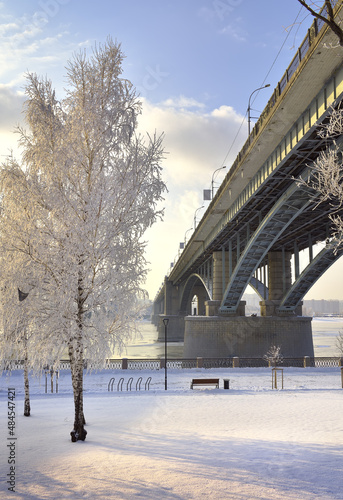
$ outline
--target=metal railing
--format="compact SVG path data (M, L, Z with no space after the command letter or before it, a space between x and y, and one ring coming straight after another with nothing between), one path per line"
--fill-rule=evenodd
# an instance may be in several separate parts
M158 359L141 359L137 360L128 360L128 369L133 370L155 370L160 368L160 360Z
M343 358L322 357L321 357L319 358L313 358L313 362L315 367L342 367L343 365Z
M167 359L167 368L176 370L202 368L207 369L234 368L259 368L268 367L268 362L262 357L239 357L217 358L203 358L200 357L192 359ZM97 370L101 369L112 370L159 370L164 368L164 358L160 359L125 359L110 359L106 360L105 364L100 364L85 362L85 369ZM285 367L314 367L318 368L335 367L343 367L343 357L307 357L288 358L284 358L280 366ZM23 370L23 360L1 361L0 368L3 371ZM55 370L70 370L70 365L69 361L62 360L59 365Z

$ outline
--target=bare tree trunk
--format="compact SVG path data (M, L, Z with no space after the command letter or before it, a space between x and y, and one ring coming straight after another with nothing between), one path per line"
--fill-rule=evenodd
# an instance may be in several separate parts
M24 344L25 348L24 361L24 386L25 390L24 411L24 416L30 416L30 400L29 391L28 364L28 360L27 341L26 334L24 334Z
M78 440L85 440L87 432L84 428L85 422L83 407L83 355L82 338L77 338L77 345L76 349L69 349L71 372L73 389L74 401L74 408L75 412L74 419L74 427L70 434L72 442L76 442Z
M70 433L72 442L79 440L85 441L87 432L84 428L85 422L83 407L83 366L84 362L83 341L83 325L82 321L83 313L83 299L82 276L80 275L78 286L78 296L77 305L78 309L77 314L78 328L75 348L73 345L69 345L69 351L71 363L71 370L74 398L75 415L74 420L74 429Z
M74 355L74 350L71 341L70 342L68 348L71 372L72 382L74 397L74 407L76 407L76 403L77 399L76 400L77 388L77 377L75 367L76 363ZM83 425L86 425L84 414L83 415ZM75 386L75 391L74 389Z

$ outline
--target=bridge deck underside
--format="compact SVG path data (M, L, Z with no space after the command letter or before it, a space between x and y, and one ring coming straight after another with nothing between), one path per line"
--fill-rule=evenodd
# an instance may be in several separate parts
M221 311L235 311L239 303L241 297L252 275L279 237L288 227L310 203L308 194L304 192L300 194L296 183L293 183L283 196L281 197L264 219L248 242L236 266L224 295L221 307Z
M210 257L213 253L231 245L234 252L239 244L241 253L244 250L252 234L256 231L264 217L269 213L285 191L301 176L308 166L315 161L324 146L324 140L320 139L315 129L297 145L296 149L292 150L276 170L242 208L235 218L227 224L211 243L201 256L194 261L182 278L184 280L198 269L200 265ZM281 251L282 248L293 253L294 249L294 243L296 240L299 251L309 248L309 234L313 242L324 241L330 234L328 215L332 213L333 207L329 202L318 205L314 199L313 203L309 203L288 226L287 231L278 238L273 244L271 251ZM239 227L239 243L237 243L237 227ZM265 261L261 261L260 266L264 265ZM305 194L310 198L312 193Z

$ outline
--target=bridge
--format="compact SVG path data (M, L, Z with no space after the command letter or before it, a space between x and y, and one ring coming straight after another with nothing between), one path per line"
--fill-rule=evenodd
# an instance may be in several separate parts
M163 319L168 318L168 340L184 340L184 357L257 356L265 354L272 345L280 345L285 356L313 356L311 318L302 316L302 299L312 286L342 254L343 250L333 252L332 235L328 217L333 208L329 202L318 204L315 192L300 185L297 178L311 179L311 166L321 152L330 146L330 142L318 136L318 131L328 120L332 109L340 107L343 100L343 49L337 43L337 38L322 20L315 20L240 152L187 244L165 280L154 301L153 322L159 327L160 340L164 338ZM246 316L243 294L249 284L260 296L261 315L256 317ZM343 13L342 2L337 2L335 9L336 19ZM335 140L341 146L343 136ZM318 242L322 243L318 252Z

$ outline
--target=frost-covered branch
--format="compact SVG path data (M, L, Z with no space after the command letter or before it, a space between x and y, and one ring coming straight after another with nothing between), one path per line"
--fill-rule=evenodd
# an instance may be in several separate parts
M306 189L310 189L315 194L317 206L325 202L331 206L331 210L328 216L333 228L332 241L335 251L343 242L343 221L340 212L343 206L343 168L341 147L343 128L343 110L339 109L331 112L329 121L320 128L319 132L319 136L324 139L328 140L328 144L327 148L321 151L316 160L311 167L311 175L308 180L298 179L298 183Z
M270 350L262 357L269 363L267 364L272 365L275 367L279 364L283 362L283 357L281 353L281 347L279 346L271 346Z
M331 0L325 0L324 5L325 5L325 9L327 16L323 15L319 10L315 10L307 1L303 0L298 0L300 4L310 12L315 18L319 19L329 26L333 32L337 35L340 46L343 46L343 31L341 27L339 22L336 21L334 14L334 9L333 4ZM313 1L311 5L315 6Z

